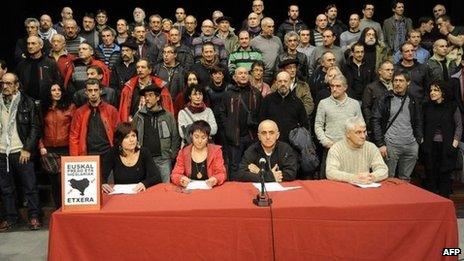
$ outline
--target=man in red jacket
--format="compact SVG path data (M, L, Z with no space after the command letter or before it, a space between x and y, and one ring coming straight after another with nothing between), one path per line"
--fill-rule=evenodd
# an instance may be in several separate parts
M162 89L161 94L161 102L164 109L174 114L173 102L169 91L166 87L167 83L159 78L151 75L152 71L152 67L148 60L144 59L141 59L136 63L137 75L126 82L121 93L119 108L119 119L122 121L130 121L137 111L144 106L144 98L139 95L140 90L152 84Z
M101 100L102 86L99 80L95 79L88 79L86 82L86 94L88 97L88 103L77 109L72 121L69 140L70 156L93 155L100 155L101 172L103 179L102 183L106 183L108 178L111 159L111 155L110 150L113 144L113 139L114 131L119 122L118 112L115 107Z

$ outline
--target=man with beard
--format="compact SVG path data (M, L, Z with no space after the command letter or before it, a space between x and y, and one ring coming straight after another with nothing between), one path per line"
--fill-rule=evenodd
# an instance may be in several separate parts
M79 36L84 38L86 42L87 42L92 45L93 48L96 48L100 42L99 33L96 29L95 17L93 13L85 13L83 17L82 22L83 29L79 34Z
M366 66L373 68L377 70L382 62L386 60L391 60L391 54L390 49L378 40L377 31L373 28L367 26L362 32L358 42L364 46L365 58Z
M68 52L69 53L77 56L79 52L79 48L80 44L86 41L85 38L79 36L78 33L78 27L76 21L73 19L68 19L64 21L63 30L64 28L64 34L66 41L66 48Z
M304 127L309 129L307 113L301 100L290 90L291 80L290 74L283 70L282 72L278 73L276 77L275 86L277 90L265 97L263 100L260 112L260 121L267 119L273 120L279 128L280 132L279 140L284 142L289 143L289 134L291 130L297 127Z
M249 82L249 74L246 68L240 67L235 70L234 78L235 84L228 87L220 109L220 115L219 120L224 127L226 140L225 145L229 160L227 165L232 181L237 173L242 156L246 149L255 139L259 110L262 100L261 95L256 88L252 87Z
M176 49L177 56L176 59L184 68L184 69L188 71L194 63L193 53L191 48L181 42L181 34L178 28L172 28L169 32L169 38L171 43Z
M288 32L292 31L297 33L301 31L303 29L307 29L308 27L303 21L299 19L299 9L298 5L290 5L288 8L288 19L283 22L279 27L277 31L276 36L280 38L282 42L283 40L284 42L284 37Z
M145 106L140 109L135 115L132 123L136 128L138 132L138 139L140 146L148 149L151 153L153 160L160 171L161 177L163 183L169 183L172 166L171 163L176 157L180 147L180 140L174 116L163 108L161 100L161 89L152 85L150 85L139 91L141 96L145 98Z
M43 14L40 18L40 27L38 33L42 40L50 42L53 35L57 34L57 31L51 27L53 25L51 17L47 14Z
M61 77L56 62L43 54L42 50L43 46L43 40L37 36L31 36L27 38L27 50L28 54L26 59L22 60L18 65L16 69L20 83L21 83L23 92L35 100L45 100L49 95L50 85L61 82Z
M155 65L153 69L153 74L167 82L167 87L172 97L176 97L181 92L184 87L184 77L185 71L181 64L177 61L177 57L176 48L172 45L166 45L163 49L163 61Z
M137 74L136 66L137 58L136 54L138 48L136 44L131 39L121 44L121 60L113 67L111 76L110 81L110 87L114 89L117 93L117 97L120 97L121 92L123 87L125 83Z
M161 101L164 109L174 114L173 102L169 91L166 87L167 83L158 77L152 75L152 66L147 59L141 59L136 63L137 75L125 83L121 93L119 107L119 117L122 122L127 121L131 121L133 116L140 109L145 105L145 101L143 97L140 96L139 91L150 85L153 85L161 89Z
M130 31L134 31L134 28L137 26L146 26L147 24L145 20L146 16L146 15L145 11L141 8L139 7L135 7L133 11L133 20L134 20L130 25Z

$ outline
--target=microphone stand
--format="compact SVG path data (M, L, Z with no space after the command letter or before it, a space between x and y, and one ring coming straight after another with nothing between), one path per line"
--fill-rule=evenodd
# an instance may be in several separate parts
M271 205L272 204L272 200L267 193L267 190L265 193L265 182L264 175L265 169L263 168L261 168L259 176L260 176L261 182L261 191L257 194L256 198L253 199L253 203L258 206L261 207L267 207Z

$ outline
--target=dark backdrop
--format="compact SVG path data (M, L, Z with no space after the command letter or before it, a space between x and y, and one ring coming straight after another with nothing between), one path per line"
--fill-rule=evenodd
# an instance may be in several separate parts
M251 11L251 0L182 0L125 1L121 3L121 0L109 1L100 0L74 1L46 0L39 1L35 0L6 0L11 7L7 8L4 2L2 15L0 15L1 32L2 38L0 52L0 57L6 59L8 64L12 66L13 55L16 39L25 36L25 32L23 24L24 19L28 17L35 17L39 18L41 14L48 13L56 23L60 18L60 11L63 6L72 6L75 18L80 25L83 12L94 12L101 7L109 12L109 23L113 28L117 18L125 18L132 22L132 12L135 6L139 6L145 9L147 16L157 13L164 17L174 18L175 7L183 6L189 14L196 15L200 23L203 18L211 17L212 11L218 9L235 19L233 25L238 29L240 24ZM291 2L300 5L300 16L309 26L313 28L315 16L323 11L328 2L337 4L339 11L339 17L347 24L348 15L352 12L357 12L361 14L362 1L358 0L343 1L339 0L331 1L297 0L292 1L286 0L264 0L265 6L265 14L274 18L277 26L287 15L287 7ZM420 16L432 16L432 9L435 4L424 0L408 0L406 4L406 16L410 17L416 22ZM444 4L456 24L463 24L464 1L456 0L438 1ZM389 1L383 0L374 0L376 7L375 20L381 22L386 18L392 15Z

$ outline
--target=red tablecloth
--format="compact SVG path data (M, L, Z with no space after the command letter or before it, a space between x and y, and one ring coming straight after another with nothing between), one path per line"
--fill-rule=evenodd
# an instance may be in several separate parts
M52 215L49 242L49 260L273 260L273 248L276 260L433 260L445 259L441 256L443 247L458 247L457 222L453 202L408 184L387 184L375 189L361 189L348 184L328 181L297 181L282 184L288 186L301 185L302 189L269 193L274 201L272 208L272 223L270 209L257 207L251 203L257 191L251 184L228 182L221 186L208 191L194 191L190 194L178 193L173 185L158 185L138 195L125 195L105 196L102 211L90 213L65 213L58 211Z

